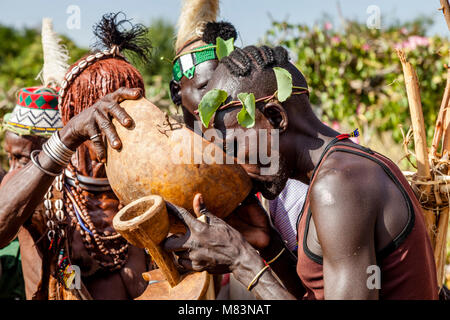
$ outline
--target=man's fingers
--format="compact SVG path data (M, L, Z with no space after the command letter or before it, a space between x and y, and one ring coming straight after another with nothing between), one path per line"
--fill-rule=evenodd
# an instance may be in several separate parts
M186 226L186 227L191 228L195 227L199 222L185 209L168 202L166 202L167 211L171 214L175 216L183 222Z
M142 90L139 88L132 88L122 87L117 90L111 94L111 98L115 101L119 103L125 100L134 100L139 99L142 95Z
M193 205L194 211L197 217L203 217L203 219L198 219L205 223L209 224L214 221L216 221L217 217L212 214L206 207L204 203L202 194L198 193L200 194L196 194L193 200Z
M183 251L185 252L177 253L178 259L178 264L180 264L184 269L191 270L199 272L206 270L205 267L205 263L198 261L194 258L191 257L191 252L187 251Z
M187 243L188 237L189 239L190 232L189 231L184 235L180 236L176 235L173 235L165 239L163 243L162 244L163 249L168 252L176 252L183 251L189 249L189 247Z
M132 125L133 121L132 119L124 109L116 102L113 103L107 107L107 113L113 117L117 120L118 120L121 125L128 128Z
M195 195L193 201L193 205L194 211L197 217L199 217L205 214L205 215L210 214L204 203L203 197L202 194L199 193Z
M104 114L97 110L94 114L95 119L99 129L104 133L111 147L115 149L120 149L122 145L121 141L110 119L104 115Z
M182 266L185 270L192 271L196 271L193 269L192 262L192 261L188 259L180 258L178 260L178 264Z

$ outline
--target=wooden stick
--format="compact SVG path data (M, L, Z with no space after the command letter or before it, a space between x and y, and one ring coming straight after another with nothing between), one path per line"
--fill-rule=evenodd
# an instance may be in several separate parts
M450 86L449 81L450 83L450 69L448 69L447 78L447 82L443 100L441 105L441 109L444 107L443 115L442 132L443 137L442 150L442 155L446 152L450 152L450 112L447 112L447 108L449 107L450 97L450 92L446 92L450 90L446 87ZM446 97L448 101L444 101ZM447 93L447 97L446 96ZM441 110L440 111L441 114Z
M429 162L425 128L418 80L417 76L411 64L406 61L405 55L402 50L396 50L402 64L404 75L411 118L413 131L418 173L419 178L427 179L431 177ZM428 186L427 192L430 191Z
M443 123L443 129L442 127L443 132L443 136L442 153L443 155L445 152L449 153L450 151L450 112L446 112L445 115L445 117ZM449 173L448 171L447 174Z
M438 222L434 253L436 265L437 277L439 288L444 284L445 276L446 249L447 243L447 239L449 216L449 207L442 209L440 214Z
M440 10L442 10L447 24L449 31L450 29L450 6L448 0L440 0L441 6Z
M418 79L414 69L411 64L407 62L403 50L396 50L402 64L411 118L413 131L417 166L417 175L420 180L430 180L431 178L425 128ZM428 233L434 250L434 240L435 218L434 213L430 210L422 208ZM431 185L421 185L419 184L417 188L427 196L431 194Z
M450 67L447 70L447 78L446 85L438 116L436 123L435 131L431 148L431 152L432 156L436 156L436 153L439 147L440 141L444 134L444 138L448 135L447 130L449 124L447 120L448 120L446 116L450 98ZM450 65L450 50L449 52L449 67ZM450 137L447 137L445 141L448 141ZM448 147L448 142L446 144ZM444 124L445 121L445 126Z

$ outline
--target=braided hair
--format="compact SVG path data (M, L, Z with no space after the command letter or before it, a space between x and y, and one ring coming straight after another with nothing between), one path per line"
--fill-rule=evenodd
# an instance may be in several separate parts
M151 45L147 37L147 29L142 25L133 25L126 17L119 19L123 12L105 14L99 23L94 26L94 33L99 40L95 46L97 50L85 56L72 65L66 74L59 93L59 108L63 123L66 124L70 119L84 110L106 95L115 91L121 87L140 88L145 92L144 81L138 70L127 61L122 52L127 52L144 61L148 61ZM128 25L131 27L127 29L123 25ZM105 49L100 52L100 48Z
M242 49L237 48L227 57L223 58L221 62L231 74L237 77L246 77L251 75L254 71L261 70L270 69L274 67L283 67L290 63L289 60L289 55L286 49L280 46L273 48L266 46L248 46ZM306 81L300 70L295 80L297 86L307 87Z

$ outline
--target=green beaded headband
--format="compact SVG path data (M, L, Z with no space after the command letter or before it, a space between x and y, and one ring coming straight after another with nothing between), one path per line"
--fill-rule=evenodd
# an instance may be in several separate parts
M206 45L185 53L176 57L175 61L173 65L173 79L177 82L181 80L184 75L187 79L192 79L195 73L196 66L200 64L209 60L213 60L217 59L215 50L216 46L214 45Z
M176 56L173 61L173 79L178 83L182 78L184 76L189 79L192 79L194 77L196 66L204 62L217 59L220 60L224 57L229 55L234 49L234 38L224 40L219 37L216 40L216 45L210 44L182 53Z

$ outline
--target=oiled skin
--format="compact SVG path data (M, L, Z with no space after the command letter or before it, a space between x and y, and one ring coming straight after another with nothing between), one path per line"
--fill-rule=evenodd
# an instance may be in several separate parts
M254 199L247 202L246 206L240 207L231 215L225 220L232 226L237 229L252 246L258 250L262 258L268 261L277 256L284 247L286 251L271 266L274 271L287 289L298 298L302 297L305 291L301 282L296 273L296 258L287 248L280 234L270 225L267 214L261 206ZM199 116L195 113L204 94L208 92L207 86L214 72L218 65L218 60L210 60L197 65L193 79L183 77L178 84L172 80L170 84L171 95L173 102L177 105L181 105L185 123L188 128L194 128L194 121L200 121ZM200 40L186 47L183 51L188 51L207 44Z
M378 290L367 288L367 267L376 264L376 249L390 242L405 226L408 214L405 201L386 173L367 159L350 155L336 153L324 162L311 191L312 218L316 229L308 240L312 244L313 252L322 253L324 261L324 275L325 299L378 299ZM280 153L286 165L274 176L264 176L260 174L261 164L243 166L259 190L269 199L275 197L284 187L287 177L307 183L325 148L338 133L322 123L313 113L306 95L292 97L282 104L270 101L256 111L256 123L254 129L280 129ZM214 228L226 229L211 239L209 233L195 231L196 223L184 218L185 222L194 230L188 237L168 240L165 244L170 250L179 252L187 268L213 270L218 265L226 265L243 284L248 284L262 266L257 254L245 244L243 238L236 242L234 229L220 220L214 219ZM253 92L256 98L272 95L277 90L275 77L272 69L258 70L250 77L237 78L229 73L225 66L220 63L206 89L225 90L233 101L240 92ZM278 285L270 273L265 272L253 291L262 299L283 298L295 298ZM236 119L239 108L232 108L217 113L214 124L220 130L241 128ZM294 85L300 86L301 75L293 65L288 64L283 67L292 73ZM211 241L228 244L218 249L211 245ZM206 250L208 255L201 255L201 250Z
M30 162L19 170L15 170L4 182L0 188L0 247L6 246L16 235L21 227L32 219L31 227L37 230L39 235L43 235L42 220L42 213L35 214L35 209L41 206L44 195L55 178L45 174ZM102 102L86 110L71 120L60 132L61 141L73 151L102 128L111 139L112 131L105 122L111 123L105 115L120 118L121 124L130 123L123 120L127 115L120 110L117 101L125 99L136 99L140 97L140 90L120 90L114 94L107 95ZM138 296L145 290L146 284L140 274L148 270L144 251L130 246L127 264L119 271L111 273L106 272L92 277L82 279L94 299L130 299ZM106 230L112 231L112 218L118 210L119 202L112 192L93 195L89 194L88 204L92 222L97 226L100 233ZM83 154L87 156L84 163L79 165L79 169L84 175L89 167L90 173L101 163L97 159L104 159L104 148L101 137L96 140L87 144L88 149ZM81 269L89 269L93 261L86 251L78 232L74 232L69 239L74 253L72 262L79 265ZM41 152L38 157L39 162L44 169L54 172L60 172L62 168ZM101 171L97 171L97 176L101 175ZM30 285L34 289L37 285ZM39 223L34 221L40 218ZM119 148L120 144L113 146ZM37 237L33 237L35 242ZM26 248L24 254L27 255Z
M27 299L31 299L41 279L42 265L42 258L38 249L34 246L35 242L26 227L21 227L18 233L18 237L20 245L21 258L21 262L25 286L25 291ZM41 149L42 144L47 140L43 137L26 135L21 136L10 131L5 131L4 149L8 155L9 163L9 172L2 181L2 184L6 183L14 174L18 170L24 167L30 160L30 155L33 150L37 149ZM43 222L39 220L39 215L34 214L34 223L40 225L42 230Z

